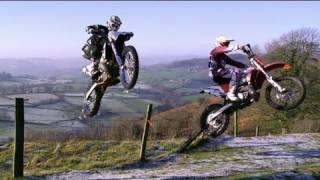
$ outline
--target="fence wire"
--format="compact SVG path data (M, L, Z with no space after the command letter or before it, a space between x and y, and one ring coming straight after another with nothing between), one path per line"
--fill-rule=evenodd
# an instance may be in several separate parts
M45 123L45 122L41 123L39 119L37 122L32 122L36 120L31 120L25 117L25 123L31 125L50 126L61 127L65 127L69 128L73 126L72 125L68 125L68 126L58 124L61 123L71 121L78 121L82 123L86 123L90 121L92 119L88 118L84 118L83 116L82 109L80 106L76 106L72 107L75 109L57 108L53 108L39 107L27 105L24 106L25 110L25 115L29 115L41 117L49 117L47 116L49 115L40 113L27 111L29 110L27 109L45 110L43 111L47 110L58 111L66 113L73 113L78 112L72 116L76 116L74 118L64 119L57 119L52 122ZM119 119L121 116L121 114L142 114L146 112L138 111L134 112L130 111L112 111L104 109L101 109L100 112L103 113L116 113L120 114ZM0 117L0 122L7 123L15 123L14 116L12 119L7 117L3 118ZM14 112L16 106L14 105L0 105L0 110L3 109L9 109ZM132 102L131 105L133 105ZM97 117L100 118L102 117Z

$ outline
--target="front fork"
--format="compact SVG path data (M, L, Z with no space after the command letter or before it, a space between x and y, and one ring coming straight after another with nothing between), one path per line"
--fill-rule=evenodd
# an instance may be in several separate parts
M281 93L285 91L286 89L281 87L277 82L273 80L272 76L267 73L261 66L261 65L256 62L252 57L250 60L250 61L253 65L265 75L266 79L271 85L277 89L277 91Z
M206 122L208 123L208 124L212 126L214 126L216 121L215 122L215 118L216 118L221 114L228 110L229 109L230 109L235 105L232 103L228 103L228 104L225 102L224 106L214 113L209 114L208 119L210 120Z
M117 62L121 69L122 71L124 67L124 64L121 56L117 50L115 45L112 41L111 44L111 46L114 54L115 56L115 58Z

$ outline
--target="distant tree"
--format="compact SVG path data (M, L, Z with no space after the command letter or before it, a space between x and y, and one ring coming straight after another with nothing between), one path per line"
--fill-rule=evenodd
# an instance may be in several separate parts
M274 111L272 118L279 120L281 127L288 132L293 131L295 132L298 123L305 124L307 119L312 121L315 125L320 114L318 110L320 106L320 80L319 76L320 66L319 58L320 46L320 33L318 29L310 28L303 28L294 30L284 34L278 38L266 44L266 57L272 61L284 61L294 65L293 71L283 72L289 75L299 76L305 82L307 89L307 95L304 103L295 109L290 111ZM300 122L294 120L296 120L302 121Z
M272 60L283 60L294 65L293 74L297 76L303 76L306 72L307 69L305 65L309 61L315 58L319 52L320 48L320 34L318 29L312 28L302 28L300 29L294 30L284 34L279 38L272 41L266 44L267 57Z
M261 56L263 55L263 53L259 45L257 44L253 44L255 45L251 45L253 46L251 47L253 51L256 55Z
M0 74L0 80L7 81L9 81L13 79L13 77L10 73L2 72Z

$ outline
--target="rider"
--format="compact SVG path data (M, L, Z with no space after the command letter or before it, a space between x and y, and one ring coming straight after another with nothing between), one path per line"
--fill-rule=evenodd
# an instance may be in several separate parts
M232 101L236 101L239 99L238 98L235 94L236 89L241 79L241 75L242 73L240 69L239 68L245 68L246 66L245 64L241 63L230 58L227 54L229 52L241 49L241 46L239 45L234 46L230 46L230 42L235 40L228 38L224 36L219 36L216 40L216 47L211 51L210 56L209 65L208 63L209 69L209 76L214 79L213 80L218 82L221 81L225 80L230 81L229 86L229 91L227 94L227 98L231 100ZM229 68L225 67L226 65L227 64L237 67L237 68Z
M123 67L123 66L121 58L121 51L120 53L117 49L117 40L121 32L118 32L122 23L120 18L117 16L112 15L109 19L108 19L106 23L108 31L108 39L109 43L107 42L105 43L103 48L104 50L100 59L92 61L94 62L94 64L92 72L93 76L99 72L99 63L104 60L106 61L110 60L108 58L109 55L105 53L111 52L110 51L106 51L107 46L110 46L116 50L115 55L116 60L122 69ZM116 84L119 82L119 79L113 79L113 77L111 77L111 75L112 73L107 72L109 71L113 71L113 69L107 68L106 66L105 71L108 75L108 80L112 80L114 81L110 81L111 85ZM125 38L129 39L129 38L133 36L133 33L126 33Z
M133 35L133 33L131 32L120 32L118 31L122 23L119 17L117 16L111 16L109 20L107 22L107 26L109 31L108 35L108 39L113 49L115 49L115 56L116 60L122 69L123 67L123 62L121 59L121 51L120 53L117 47L118 45L118 39L124 38L125 40L129 40ZM121 38L118 37L122 36L121 37Z

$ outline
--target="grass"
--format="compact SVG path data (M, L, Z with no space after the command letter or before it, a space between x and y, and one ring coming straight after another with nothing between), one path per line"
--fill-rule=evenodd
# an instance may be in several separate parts
M184 160L188 161L192 159L193 160L205 160L209 159L214 158L225 156L231 156L235 154L241 154L241 152L248 150L245 148L234 148L226 147L222 145L216 148L212 148L206 149L201 148L204 144L208 142L209 138L205 136L201 138L197 138L186 150L183 154Z
M193 150L186 153L188 155L187 157L191 158L194 160L205 160L219 157L223 157L232 156L235 154L240 154L247 149L239 148L223 148L223 147L218 149L202 150ZM236 160L235 158L234 160Z
M19 97L24 98L29 100L25 100L25 102L34 105L49 104L56 102L59 102L59 97L53 94L49 93L34 93L30 94L19 94L9 95L5 97L12 98L13 102L15 97Z
M319 179L320 178L320 174L319 169L320 171L320 166L318 165L302 165L302 166L295 170L289 171L281 171L269 170L258 172L253 173L249 173L245 172L237 173L231 176L218 178L219 179L228 179L241 180L250 179L259 180L274 179L281 178L277 175L281 175L282 173L291 172L295 174L295 175L290 177L286 176L282 176L281 180L282 179L311 179L310 177L312 177L315 179ZM303 177L305 178L298 178L297 174L298 175L307 175L309 176L309 178Z
M141 99L133 98L131 99L119 99L120 102L121 100L121 102L129 107L131 112L135 112L142 113L146 111L147 103Z
M10 131L11 133L11 129L4 128L0 127L0 136L2 136L7 135Z
M58 102L54 102L50 104L40 104L39 105L40 101L36 103L37 106L33 108L27 106L25 109L25 117L26 121L37 122L44 123L55 122L59 123L59 120L65 120L74 119L81 115L81 111L83 103L83 97L71 97L59 95L58 96L56 96L60 98ZM162 104L148 99L144 99L137 97L123 98L120 96L112 96L103 99L100 112L102 116L98 116L97 119L106 121L104 123L109 123L105 120L119 119L121 115L121 118L126 117L144 117L147 105L151 102L153 104L155 109L158 105ZM8 109L6 107L0 109L0 119L12 119L8 116L14 116L14 108ZM46 94L44 92L38 100L43 99ZM28 97L36 97L37 94L29 94ZM0 136L7 133L8 131L5 132L0 130ZM38 99L33 99L32 102L34 102ZM28 95L24 94L25 98ZM118 92L117 95L122 93ZM13 104L15 102L12 100ZM4 98L0 98L0 100Z
M189 164L191 163L195 163L195 161L201 161L210 159L214 158L215 159L219 159L222 157L226 158L227 157L231 157L235 155L239 155L246 151L253 151L249 148L233 148L222 146L216 148L206 149L200 147L207 142L209 138L205 137L203 138L199 138L194 142L190 146L182 155L184 162ZM285 171L280 171L268 169L255 172L239 172L227 177L215 177L215 179L239 179L237 180L244 179L270 179L275 176L277 177L283 173L287 172L291 172L296 173L291 177L283 176L283 178L293 178L298 177L296 175L306 175L318 179L320 178L320 164L316 163L307 163L300 165L293 170ZM242 160L237 158L236 158L232 158L232 161ZM207 171L207 168L202 170Z
M309 164L305 164L297 167L296 170L296 171L301 172L305 172L309 173L318 178L320 178L320 164L315 164L311 163Z
M67 142L62 142L58 143L50 142L30 142L25 144L25 177L47 175L62 172L66 172L76 170L88 170L104 168L104 169L117 168L121 168L133 163L137 163L139 159L140 141L134 141L111 142L101 141L69 141ZM157 159L165 157L175 152L182 140L180 139L170 139L165 141L149 141L147 147L147 159ZM11 179L12 171L11 164L7 164L12 158L13 145L11 144L4 150L0 150L0 179ZM157 149L158 146L162 147L162 150L157 151L159 153L154 153Z
M185 96L181 98L183 99L190 102L196 101L203 98L207 98L209 96L206 94L197 94L195 95Z
M220 180L227 179L241 180L250 179L271 179L269 178L271 177L267 178L267 176L276 175L277 172L272 170L268 170L266 171L262 171L257 173L256 171L256 173L240 172L230 176L226 177L216 178Z
M0 137L5 136L13 136L14 132L14 123L9 122L9 123L4 122L0 122Z
M14 99L9 98L2 95L0 97L0 105L14 105L15 101L14 103Z
M83 170L123 168L128 167L128 165L137 163L139 159L140 141L101 141L95 140L91 141L85 140L71 140L64 142L27 142L25 145L25 177L48 175L63 172L78 170ZM214 158L219 159L219 157L230 157L248 150L247 148L232 148L221 146L207 150L201 148L208 140L204 135L204 138L199 138L188 148L186 152L181 155L183 162L190 163ZM147 159L152 160L160 160L174 154L185 139L179 139L173 138L159 141L150 140L147 145ZM0 149L0 179L11 179L12 169L10 162L12 155L13 148L12 144L7 144L7 148ZM267 179L279 173L280 172L265 170L264 171L252 173L237 173L229 177L224 177L221 179L251 179L249 178ZM304 174L308 173L314 177L319 177L320 172L320 168L319 164L305 164L297 167L294 171L300 174Z

